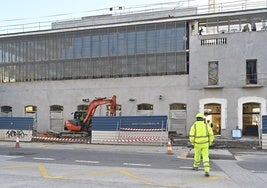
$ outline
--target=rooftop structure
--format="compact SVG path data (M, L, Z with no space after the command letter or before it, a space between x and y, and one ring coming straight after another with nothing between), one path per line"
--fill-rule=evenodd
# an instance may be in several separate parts
M98 10L92 10L87 12L90 16L86 15L81 18L75 18L64 20L65 19L57 20L49 20L28 22L24 22L13 24L1 24L0 34L5 34L35 31L65 28L87 26L94 26L111 23L113 24L127 22L127 23L132 22L163 18L174 18L189 19L186 17L207 17L206 15L210 15L208 17L221 17L222 13L231 13L232 15L237 14L238 11L245 11L244 13L245 15L246 10L261 9L267 8L267 4L265 0L260 0L256 1L250 0L238 1L238 0L225 3L221 3L217 4L196 6L191 0L182 0L166 3L148 4L139 6L131 7L125 7L119 6L106 8ZM266 18L261 16L259 19L255 20L255 22L264 22L261 27L265 30L265 23ZM235 20L238 21L240 24L240 20ZM235 28L231 30L237 30Z

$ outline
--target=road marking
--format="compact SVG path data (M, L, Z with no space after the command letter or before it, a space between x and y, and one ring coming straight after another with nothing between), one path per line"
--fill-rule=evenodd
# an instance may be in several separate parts
M192 167L193 169L192 165L191 167L186 166L182 166L178 168L183 169L188 169L193 170ZM205 169L201 167L199 167L198 170L200 170L200 171ZM212 168L209 169L212 170Z
M0 157L7 158L20 158L24 156L18 156L4 155L0 155Z
M147 154L159 153L160 154L165 153L167 152L159 151L135 151L138 153L149 153Z
M123 163L123 165L130 166L144 166L148 167L152 165L150 164L142 164L128 163Z
M41 164L37 164L37 167L43 177L43 178L50 179L61 179L65 177L63 176L53 176L49 174L45 167Z
M43 160L52 161L56 159L51 158L40 158L36 157L32 159L37 160Z
M249 170L253 173L259 173L266 174L267 172L267 171L257 170Z
M75 162L84 163L91 163L96 164L100 162L98 161L91 161L79 160L75 160Z
M148 180L136 175L129 172L125 170L119 170L119 173L124 175L133 179L135 179L147 185L155 185L153 182Z
M191 171L193 167L192 166L190 167L186 166L182 166L178 168L183 169L191 169ZM197 169L199 170L204 170L204 169L200 167L200 168Z

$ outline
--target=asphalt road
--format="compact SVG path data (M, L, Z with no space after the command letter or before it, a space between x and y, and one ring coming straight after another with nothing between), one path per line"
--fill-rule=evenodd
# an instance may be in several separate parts
M15 148L13 143L0 143L0 171L1 187L62 187L66 188L71 187L92 187L96 188L111 187L195 187L214 187L215 183L217 188L224 187L264 187L266 184L267 176L266 165L267 163L266 152L260 151L249 151L237 150L229 152L228 150L215 150L211 152L211 176L208 178L204 177L204 173L201 169L197 172L191 171L192 162L192 158L188 155L189 149L185 147L173 147L173 155L166 154L166 147L162 146L129 146L70 144L30 144L22 143L20 148Z

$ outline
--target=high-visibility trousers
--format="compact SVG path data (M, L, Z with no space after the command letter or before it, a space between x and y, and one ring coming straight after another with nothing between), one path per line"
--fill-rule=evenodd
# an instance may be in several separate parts
M198 168L200 164L201 160L201 155L202 157L203 165L205 173L206 172L210 172L209 157L209 145L207 144L195 144L194 147L194 162L193 167Z

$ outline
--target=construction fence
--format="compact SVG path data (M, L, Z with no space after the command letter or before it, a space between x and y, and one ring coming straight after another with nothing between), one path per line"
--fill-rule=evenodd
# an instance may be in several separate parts
M0 117L0 140L4 140L13 141L18 137L20 141L47 142L81 143L104 144L133 144L138 145L142 144L149 145L166 145L168 142L168 129L167 116L118 116L114 117L92 117L92 129L90 137L61 137L56 133L52 131L48 131L44 133L35 133L33 134L34 118L30 117Z
M161 145L165 145L168 141L168 133L167 116L122 116L118 117L92 117L92 136L91 143L106 144L138 144Z
M33 128L34 122L34 118L30 117L0 117L0 140L11 141L12 141L16 140L17 137L19 137L21 141L30 141L32 140Z
M263 115L262 118L262 137L261 135L262 139L261 137L262 141L262 149L267 149L267 115Z

